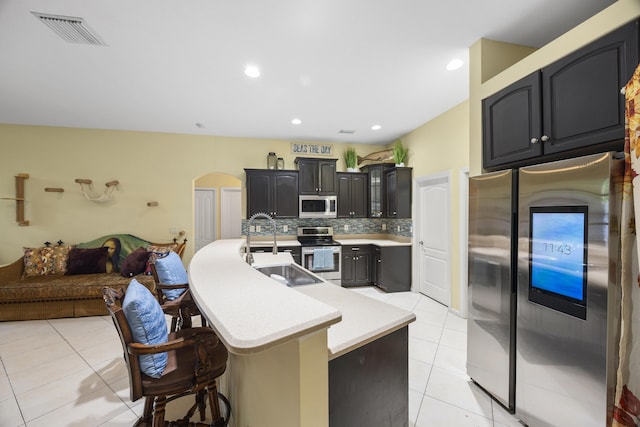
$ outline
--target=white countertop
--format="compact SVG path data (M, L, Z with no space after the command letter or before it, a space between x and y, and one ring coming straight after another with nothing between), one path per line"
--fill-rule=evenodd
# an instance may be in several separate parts
M231 353L244 354L256 352L329 326L328 335L328 350L330 360L403 327L416 319L413 313L327 282L317 284L287 287L255 270L243 261L240 252L245 240L234 239L217 241L204 247L195 254L189 267L190 287L195 300ZM254 266L286 264L294 263L289 253L254 253Z
M374 245L382 247L393 246L410 246L413 244L410 242L401 242L393 240L381 239L346 239L336 238L335 240L339 242L342 245Z
M318 284L298 286L293 288L297 291L338 308L342 314L342 321L331 326L328 331L328 347L330 360L340 356L405 326L416 319L415 314L392 305L327 282Z
M195 253L189 266L190 290L199 307L229 351L236 354L245 354L257 352L325 328L340 321L341 315L338 309L289 288L264 275L247 264L241 255L241 250L246 242L242 239L216 240ZM272 260L271 264L287 264L293 262L290 253L275 254L254 254L256 262L262 263L261 258L268 257Z

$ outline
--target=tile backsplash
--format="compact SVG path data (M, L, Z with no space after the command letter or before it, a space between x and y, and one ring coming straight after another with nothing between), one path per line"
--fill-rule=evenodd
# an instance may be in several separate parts
M360 218L350 219L346 218L334 219L305 219L296 218L292 219L275 219L277 230L277 235L293 236L297 236L297 227L302 226L333 226L334 236L358 234L383 234L387 233L393 235L411 238L413 229L412 224L412 219L368 218ZM252 232L252 236L268 236L273 234L269 221L265 219L255 219L253 225L260 225L261 231ZM242 234L246 236L247 232L248 221L244 218L242 221ZM284 231L286 227L288 231Z

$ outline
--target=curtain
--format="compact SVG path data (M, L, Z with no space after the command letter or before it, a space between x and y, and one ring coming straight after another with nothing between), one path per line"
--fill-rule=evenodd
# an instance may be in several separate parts
M638 244L635 217L640 215L640 65L625 88L626 113L625 148L625 171L621 223L621 236L622 240L621 255L622 265L619 360L617 374L612 426L617 427L635 427L639 425L640 419L640 280L638 273ZM633 203L638 199L638 204Z

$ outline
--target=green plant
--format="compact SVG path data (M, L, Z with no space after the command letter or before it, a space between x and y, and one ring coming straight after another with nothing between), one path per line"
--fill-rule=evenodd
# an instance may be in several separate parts
M397 140L394 145L393 148L393 153L395 164L400 164L405 162L407 158L408 154L408 148L404 147L401 140Z
M356 168L357 160L357 156L356 152L354 148L347 148L344 153L344 158L345 164L347 168Z

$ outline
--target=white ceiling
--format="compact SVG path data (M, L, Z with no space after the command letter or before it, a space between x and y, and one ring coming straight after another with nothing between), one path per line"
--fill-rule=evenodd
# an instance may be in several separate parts
M468 47L480 38L484 38L540 47L614 2L610 0L138 0L0 0L0 123L148 131L192 134L361 143L389 143L468 98ZM67 43L32 15L31 11L81 17L105 40L107 47ZM252 80L242 73L247 64L257 64L263 75ZM448 61L457 57L466 61L461 69L451 72L444 69ZM290 123L295 116L303 121L299 126ZM339 130L354 130L354 134L340 134ZM376 123L383 127L377 131L370 130Z

